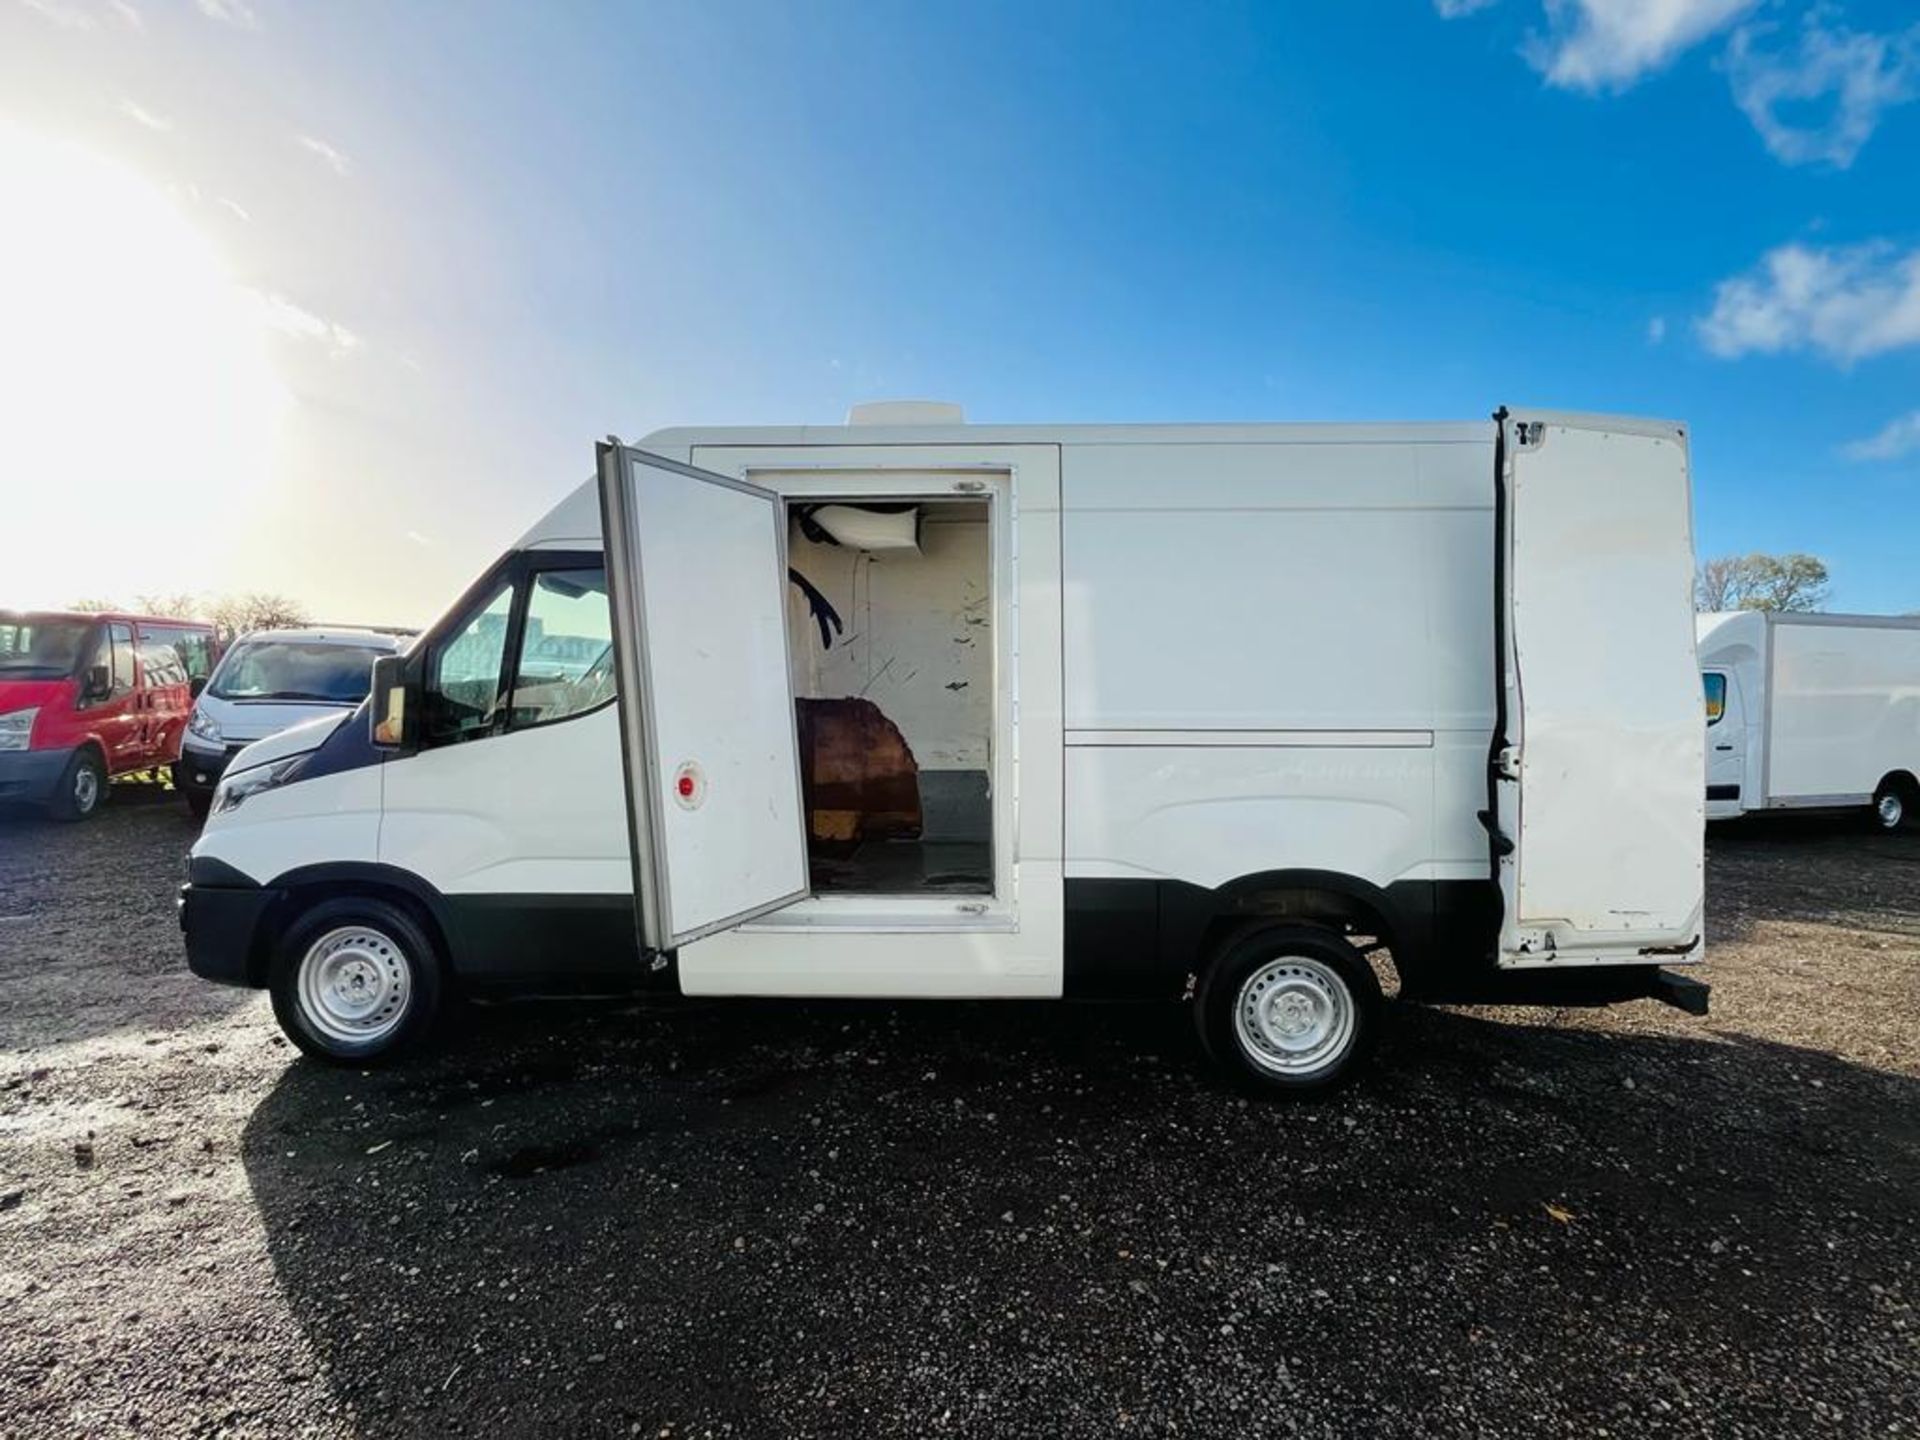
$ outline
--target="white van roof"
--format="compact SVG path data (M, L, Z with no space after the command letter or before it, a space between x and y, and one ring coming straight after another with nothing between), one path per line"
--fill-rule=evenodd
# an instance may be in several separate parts
M393 652L403 648L403 637L371 630L336 627L270 629L247 632L237 637L235 643L252 643L271 642L350 646Z
M872 423L829 426L674 427L653 432L634 443L638 448L689 464L694 450L708 446L819 447L1133 444L1456 444L1492 446L1496 432L1491 420L1439 422L989 425L897 423L886 417ZM597 486L588 478L522 535L517 548L599 548L601 533ZM934 409L931 402L913 402Z

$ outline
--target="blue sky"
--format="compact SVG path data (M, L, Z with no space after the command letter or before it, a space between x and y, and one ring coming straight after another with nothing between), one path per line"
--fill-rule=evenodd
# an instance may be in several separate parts
M860 399L915 395L961 401L980 422L1477 418L1501 403L1674 415L1693 425L1699 551L1810 549L1833 566L1835 609L1920 610L1920 86L1920 14L1892 0L1474 0L1196 6L392 4L366 0L0 0L0 124L110 160L157 189L251 299L285 403L271 457L238 482L248 518L192 569L76 571L65 597L148 585L277 587L349 618L423 620L589 467L593 438L677 423L833 422Z

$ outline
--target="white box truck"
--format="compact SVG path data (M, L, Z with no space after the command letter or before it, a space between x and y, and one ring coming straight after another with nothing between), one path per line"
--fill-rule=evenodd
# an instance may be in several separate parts
M1920 618L1741 611L1699 615L1698 644L1706 695L1708 744L1707 817L1719 821L1762 810L1861 808L1881 830L1896 831L1920 821Z
M1374 1041L1383 999L1368 954L1385 947L1404 999L1596 1005L1651 996L1703 1012L1707 987L1673 969L1702 959L1704 733L1694 641L1687 436L1673 423L1503 410L1491 424L969 427L945 406L868 408L845 427L673 430L599 449L599 472L500 557L406 656L382 662L362 712L263 741L230 766L191 858L181 909L191 968L210 979L271 988L279 1021L304 1051L360 1065L419 1038L444 990L658 987L698 996L1159 997L1192 1004L1205 1050L1236 1081L1262 1091L1320 1090L1349 1076Z

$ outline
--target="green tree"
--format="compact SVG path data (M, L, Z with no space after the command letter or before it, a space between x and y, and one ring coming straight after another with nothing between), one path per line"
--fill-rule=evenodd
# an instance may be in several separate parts
M1726 556L1702 561L1696 574L1695 607L1702 611L1752 610L1782 612L1809 612L1823 609L1828 597L1829 573L1823 560L1800 551L1775 556L1758 552L1740 556Z

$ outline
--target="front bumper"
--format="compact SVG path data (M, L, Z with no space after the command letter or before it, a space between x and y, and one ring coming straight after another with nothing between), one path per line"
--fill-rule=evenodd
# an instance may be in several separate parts
M42 804L52 797L74 753L71 747L60 749L45 749L18 751L0 751L0 803Z
M231 761L243 746L231 746L217 752L208 752L189 746L183 746L180 756L172 765L172 777L175 790L196 795L211 795Z
M253 884L210 884L190 880L179 887L177 905L190 971L201 978L226 984L256 987L264 983L264 957L261 944L262 922L271 906L281 897L278 890Z

